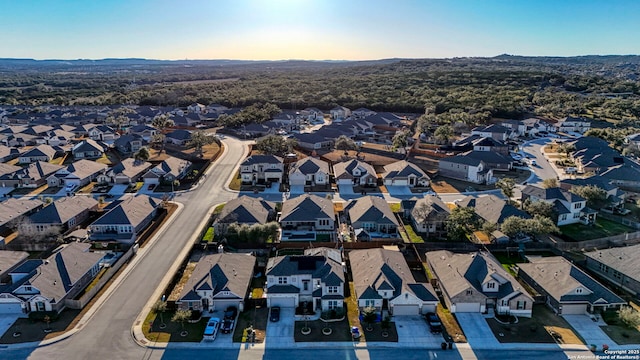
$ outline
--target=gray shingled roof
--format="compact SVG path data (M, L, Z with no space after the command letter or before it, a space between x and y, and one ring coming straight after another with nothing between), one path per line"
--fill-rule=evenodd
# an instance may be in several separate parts
M589 257L609 267L614 270L624 274L627 276L640 282L640 267L638 264L638 259L640 259L640 244L636 245L622 247L597 250L584 253L584 255Z
M23 251L18 251L0 250L0 274L4 274L8 270L12 268L21 263L28 258L29 254Z
M353 178L352 174L353 170L359 167L363 169L370 175L375 177L376 175L375 169L369 164L365 162L354 159L345 162L341 162L333 164L334 174L336 179L343 178Z
M37 199L19 198L10 198L0 203L0 224L4 224L17 218L41 206L43 206L43 202Z
M383 167L385 171L382 176L386 179L389 178L403 177L407 177L410 175L414 175L420 178L424 177L428 178L428 175L416 165L405 160L401 160L387 165Z
M335 215L334 212L333 202L329 199L315 195L307 194L289 199L283 203L280 219L281 222L286 221L292 221L296 222L303 221L315 221L319 218L329 218L333 219Z
M357 199L350 200L344 210L347 212L352 223L357 222L374 222L380 224L394 224L399 227L398 222L389 205L384 198L382 198L375 196L365 196Z
M418 220L418 217L422 217L423 215L418 216L418 212L419 212L422 206L426 205L428 209L428 213L425 217L428 219L439 214L450 214L451 210L449 208L439 197L432 195L428 195L415 201L411 210L412 216ZM408 206L411 206L410 200L403 200L403 204L405 201Z
M20 155L22 157L33 157L46 156L50 158L54 158L57 152L52 146L44 144L35 147L31 149Z
M528 195L541 199L546 200L552 200L556 199L568 201L569 203L573 203L587 200L579 196L568 191L558 187L550 188L542 188L532 185L527 185L522 189L522 193Z
M259 223L263 224L267 222L269 217L269 214L275 210L275 203L264 200L260 198L254 198L244 195L243 195L226 203L222 210L215 221L218 223L229 223L236 222L240 224L252 224Z
M75 162L67 166L66 171L80 179L84 179L106 169L107 165L96 162L89 160L83 159Z
M394 289L391 300L399 296L403 293L411 293L423 300L430 301L428 300L437 301L437 297L434 290L430 284L417 284L401 252L392 250L377 248L372 249L360 250L354 250L349 253L349 257L352 271L355 292L358 299L380 299L377 289Z
M507 217L514 216L521 218L529 219L531 216L525 212L513 206L508 204L503 200L494 195L472 196L468 196L457 202L457 205L461 207L473 207L477 215L484 219L484 220L494 224L501 224Z
M128 197L123 200L114 203L107 212L90 225L130 225L135 228L159 206L160 200L148 196L143 194L133 197Z
M481 159L470 157L463 155L459 155L461 154L455 156L443 158L440 161L440 165L444 162L448 162L456 164L466 165L473 166L478 166L482 161Z
M85 152L98 151L102 152L106 151L106 147L91 139L87 139L80 142L73 146L72 151L73 154L78 153Z
M202 257L195 267L191 275L185 284L180 296L180 300L185 300L193 297L200 298L195 295L195 291L199 289L205 290L206 289L213 290L214 296L222 291L229 291L243 300L249 288L251 281L256 258L250 254L230 253L207 255ZM225 298L235 298L229 296Z
M98 205L98 201L88 196L75 196L73 197L65 197L55 201L29 217L29 221L34 224L50 224L59 225L64 224L71 219L77 216L84 211Z
M290 165L289 175L298 172L299 172L305 175L315 174L322 170L325 174L329 174L329 166L327 162L311 157L307 157L296 162Z
M559 256L550 257L532 258L530 263L518 264L520 271L524 272L546 291L549 295L559 302L566 301L586 301L592 304L598 300L603 299L609 304L626 304L626 302L564 258ZM591 293L577 294L568 294L568 293L581 286L591 291Z
M340 250L321 247L305 250L305 254L300 256L278 256L269 259L266 270L266 276L288 276L302 274L307 274L311 275L313 279L319 279L328 286L341 286L345 281ZM272 284L268 289L269 293L283 292L281 288L277 287L279 284Z
M119 163L113 166L110 170L116 175L121 174L126 176L131 179L135 178L145 172L151 167L151 163L144 161L137 160L133 158L126 158Z
M279 164L283 163L283 159L280 157L273 155L252 155L242 162L241 166L247 166L257 164L261 164L265 163L270 164Z

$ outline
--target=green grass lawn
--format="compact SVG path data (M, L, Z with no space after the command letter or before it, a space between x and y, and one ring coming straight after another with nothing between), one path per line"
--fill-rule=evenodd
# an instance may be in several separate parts
M241 181L240 171L238 170L235 175L235 176L231 181L229 184L229 189L237 191L239 191L241 187L242 179Z
M503 268L508 272L515 277L516 276L516 272L512 269L515 264L521 263L525 262L518 256L513 254L510 256L506 253L494 253L493 255L495 256L497 260L501 263Z
M597 218L595 223L593 226L589 226L581 224L573 224L562 226L560 227L560 231L566 236L576 241L581 241L601 238L611 236L622 234L626 232L633 232L633 229L624 225L615 222L600 218Z
M213 227L209 227L204 235L202 239L203 242L212 242L214 237L214 229Z
M390 203L389 205L391 209L394 213L399 213L401 210L401 204L399 203Z
M405 229L407 234L409 238L412 243L424 243L424 238L419 235L414 231L413 226L409 224L410 225L405 225Z

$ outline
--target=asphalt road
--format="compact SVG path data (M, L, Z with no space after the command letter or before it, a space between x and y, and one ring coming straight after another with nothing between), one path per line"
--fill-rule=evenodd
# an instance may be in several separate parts
M28 350L0 350L0 359L19 359L23 358L42 359L130 359L157 358L148 350L140 347L132 339L131 328L134 321L156 289L182 249L187 245L191 235L213 205L237 197L237 193L223 190L238 163L244 158L246 149L242 142L232 139L225 139L226 151L208 173L205 179L197 189L176 196L175 201L183 203L185 207L173 220L156 241L146 252L134 268L102 305L83 329L66 340L44 347Z
M528 158L535 159L538 165L529 167L534 172L534 176L529 183L532 184L541 184L544 179L552 178L556 178L558 175L555 170L544 156L540 148L552 140L547 138L543 138L541 139L537 139L526 143L521 146L522 150L527 156Z

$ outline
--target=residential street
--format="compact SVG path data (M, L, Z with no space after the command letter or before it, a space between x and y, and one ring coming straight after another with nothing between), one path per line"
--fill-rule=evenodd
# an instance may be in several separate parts
M544 179L552 178L556 178L558 175L555 170L544 156L541 149L544 145L551 142L551 139L547 138L543 138L530 141L525 143L521 146L522 150L528 158L536 160L537 164L536 166L528 166L534 172L534 176L530 179L529 184L541 184Z

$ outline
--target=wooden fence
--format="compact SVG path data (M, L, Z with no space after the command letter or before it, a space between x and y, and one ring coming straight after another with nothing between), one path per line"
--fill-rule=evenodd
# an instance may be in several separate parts
M588 250L599 249L619 246L639 244L640 242L640 231L637 232L627 233L614 236L578 242L556 242L552 244L560 250L565 251Z

